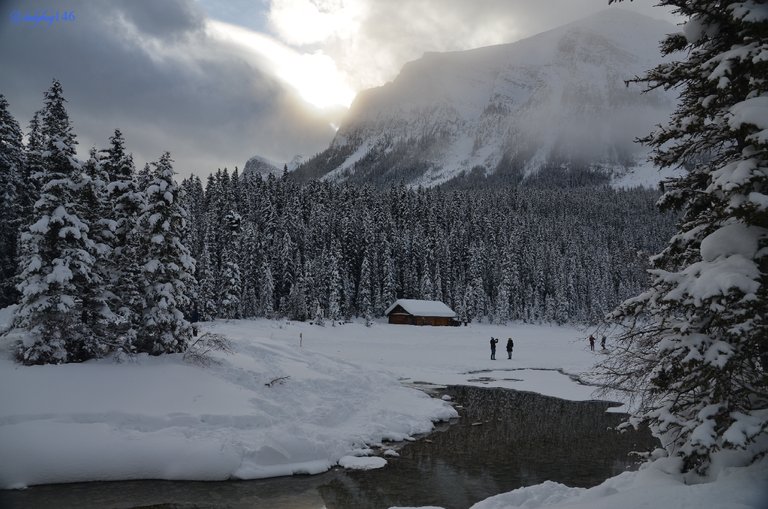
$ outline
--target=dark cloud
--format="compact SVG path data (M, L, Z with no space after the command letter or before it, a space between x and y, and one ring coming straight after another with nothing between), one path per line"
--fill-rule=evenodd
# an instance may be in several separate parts
M167 38L182 35L187 35L190 31L194 32L203 30L204 18L202 13L196 5L184 0L122 0L113 4L114 8L123 13L127 20L144 33L160 38Z
M17 119L23 126L42 105L43 92L55 77L62 82L71 117L79 137L81 154L86 154L90 146L104 147L114 128L121 128L139 164L157 158L165 150L171 151L180 174L203 174L220 167L242 166L249 156L259 154L284 162L297 153L311 154L325 147L332 136L328 117L308 113L297 96L252 59L246 59L236 48L206 35L203 14L191 0L100 2L73 0L40 2L30 1L4 2L0 26L0 92L6 96ZM74 12L75 21L58 21L48 25L12 21L12 12L32 15L39 12Z

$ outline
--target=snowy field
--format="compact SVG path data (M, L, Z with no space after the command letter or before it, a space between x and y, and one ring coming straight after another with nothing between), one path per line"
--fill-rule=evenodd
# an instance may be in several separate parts
M434 421L450 419L458 414L449 404L408 386L461 384L506 387L577 400L592 399L592 389L573 380L590 369L601 353L588 351L587 332L575 328L517 324L507 327L477 324L467 327L418 327L389 325L378 321L372 328L358 323L321 327L307 323L263 320L240 320L207 324L203 330L224 334L233 341L233 354L216 354L217 363L206 367L188 363L178 355L156 358L144 356L118 365L111 359L59 366L19 367L10 360L9 339L3 339L0 367L0 488L17 488L44 483L155 478L189 480L251 479L299 473L320 473L336 465L361 469L385 467L392 441L407 440L431 430ZM624 474L590 490L547 483L492 497L476 506L481 509L524 507L644 507L657 498L645 488L652 487L676 502L669 507L754 507L759 493L754 480L767 478L765 467L759 466L749 470L725 471L722 483L688 486L659 468ZM712 505L716 487L739 491L733 505ZM489 337L500 337L496 360L490 360ZM513 358L509 361L504 347L509 336L515 340ZM8 319L8 310L0 311L0 323Z
M591 369L599 354L599 342L595 352L590 352L587 340L588 332L571 327L519 324L504 326L473 324L467 327L419 327L388 324L382 321L369 328L360 323L320 327L306 323L260 320L256 321L235 321L216 325L215 329L233 337L247 338L250 334L263 335L289 346L307 351L344 359L369 369L390 373L406 384L463 385L512 388L578 401L593 399L594 388L576 383L571 378ZM495 360L490 359L490 337L499 337ZM508 360L505 346L509 336L515 341L512 359Z

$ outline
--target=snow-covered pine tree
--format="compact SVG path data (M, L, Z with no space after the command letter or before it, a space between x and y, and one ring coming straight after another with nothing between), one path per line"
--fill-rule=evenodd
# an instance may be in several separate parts
M113 300L111 290L111 275L113 271L108 261L112 259L112 246L114 239L114 221L110 219L111 209L106 199L106 185L107 177L95 149L91 149L89 158L83 165L79 176L76 212L89 227L88 236L92 244L93 265L90 284L86 285L80 297L82 304L81 320L94 335L106 343L108 332L108 325L114 323L116 317L110 309L109 304ZM110 348L105 344L105 348Z
M259 299L259 305L258 307L260 315L270 318L274 315L274 289L275 291L274 281L270 265L267 259L265 257L260 270L260 283L258 299Z
M18 300L18 293L15 287L16 283L15 277L18 269L19 233L23 214L19 192L22 185L21 179L24 162L24 148L22 142L22 133L19 125L8 110L8 103L4 96L0 93L0 219L0 277L0 308L13 304Z
M182 186L184 199L184 205L189 214L189 219L188 223L191 237L190 246L191 254L197 259L201 256L207 229L207 223L205 220L205 209L206 209L204 188L199 177L193 174L190 178L186 179L182 182Z
M17 326L27 329L30 334L17 349L18 360L26 364L36 364L77 362L101 355L105 350L100 342L82 323L83 302L81 297L90 293L90 285L99 283L94 272L94 244L88 236L89 227L78 214L78 199L81 163L75 159L75 137L64 105L65 101L60 83L55 81L46 93L41 125L41 142L45 145L40 160L40 171L37 179L41 185L41 195L35 204L33 212L33 222L22 235L21 281L17 287L22 295L20 304L15 313L14 322Z
M185 349L191 334L191 327L184 315L184 311L189 311L190 300L187 293L195 286L194 275L195 261L181 240L187 213L181 204L179 187L175 181L170 154L166 151L157 162L152 163L149 184L145 191L146 205L139 221L142 235L147 239L145 250L142 254L144 278L146 282L144 297L146 301L141 328L139 332L136 351L156 355L164 353L178 353Z
M309 309L306 301L305 278L300 276L292 286L289 294L285 300L285 314L289 319L299 321L305 321L309 316Z
M132 156L125 152L125 142L120 130L116 129L110 140L110 147L100 153L100 161L107 180L106 190L109 206L111 212L110 216L114 223L114 241L115 253L119 255L126 244L126 237L137 227L138 217L144 207L144 198L138 187Z
M206 238L204 242L202 252L196 264L196 277L198 284L197 298L196 307L199 320L203 321L207 321L215 319L217 314L216 289L216 278Z
M313 314L314 318L313 319L313 323L321 327L325 325L325 322L323 309L318 300L315 300L313 304L314 313Z
M654 148L654 162L660 167L685 167L685 175L667 181L660 206L683 211L677 231L663 251L652 259L652 281L649 290L623 303L611 317L624 327L617 353L604 364L612 387L634 392L642 403L635 419L649 423L671 456L680 457L683 472L706 473L716 450L742 449L752 461L768 449L768 194L768 58L768 9L763 1L661 0L658 5L670 7L688 20L683 33L670 35L662 44L664 54L683 51L684 59L662 64L636 80L652 88L679 89L680 101L668 124L641 140Z
M242 276L241 281L241 308L240 312L242 317L257 317L258 301L256 291L258 284L256 279L261 253L259 234L253 222L244 221L245 226L242 233L241 250L241 256L242 260L240 264L241 272ZM245 177L241 177L244 181L241 185L246 186L245 181Z
M33 213L34 205L41 193L41 187L38 177L42 175L43 170L42 161L42 156L45 149L45 141L42 132L42 120L43 110L35 112L28 126L25 159L21 174L21 182L24 184L17 189L20 211L20 221L23 229L28 225L33 223Z
M108 333L117 343L117 347L127 353L133 352L145 303L143 292L145 285L140 265L140 260L146 239L138 232L139 218L144 206L144 195L139 189L132 157L125 150L124 139L120 130L116 129L110 140L110 147L100 153L100 161L107 181L105 190L108 211L106 215L112 222L113 232L112 246L113 250L111 257L103 265L108 268L110 275L109 283L112 294L111 306L117 317L111 322Z
M219 302L217 316L227 319L231 319L240 318L241 296L242 284L240 266L234 259L235 253L229 249L225 249L223 257L222 266L220 277L219 296Z
M510 297L509 292L509 285L503 281L496 296L493 319L493 323L497 324L504 325L509 321L509 301Z
M421 299L428 300L432 300L435 298L434 293L434 287L428 266L428 262L426 260L424 263L425 270L420 284L420 289L419 294Z
M142 192L148 188L152 181L153 175L152 169L149 163L145 163L143 168L137 172L136 181L137 179L137 188Z
M397 275L394 256L389 242L387 242L382 255L383 261L382 275L383 281L381 282L382 288L382 295L383 305L388 307L397 300Z
M139 332L142 326L143 311L146 307L147 302L144 292L146 285L145 276L142 264L142 254L145 249L146 238L142 237L139 229L136 228L127 232L124 245L119 255L120 265L116 280L112 286L116 297L113 302L116 318L108 331L115 346L116 351L126 354L136 353L136 348Z
M240 265L238 261L240 254L240 241L242 218L236 211L231 210L224 216L223 225L224 245L222 251L221 269L219 278L218 299L219 304L217 316L228 319L241 318L241 301L242 281Z
M367 252L365 253L360 271L360 278L358 286L357 300L356 305L358 313L365 321L366 326L370 326L372 323L372 314L373 314L371 298L372 294L371 281L371 272L369 258Z

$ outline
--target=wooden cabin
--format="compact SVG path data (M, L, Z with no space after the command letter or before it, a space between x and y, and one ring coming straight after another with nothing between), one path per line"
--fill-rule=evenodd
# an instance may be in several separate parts
M388 318L390 324L416 325L447 326L460 325L456 318L457 314L442 302L438 301L419 300L411 299L397 299L385 312Z

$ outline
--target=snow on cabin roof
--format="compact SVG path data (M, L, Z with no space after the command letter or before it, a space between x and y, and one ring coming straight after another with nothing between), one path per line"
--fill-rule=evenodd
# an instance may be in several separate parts
M448 317L453 318L457 316L455 312L442 302L436 301L409 299L398 299L383 313L387 315L399 305L407 312L416 316L443 317Z

